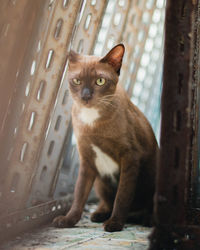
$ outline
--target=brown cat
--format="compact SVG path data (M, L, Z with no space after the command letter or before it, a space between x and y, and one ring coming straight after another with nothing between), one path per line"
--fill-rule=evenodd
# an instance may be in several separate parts
M80 158L80 166L79 173L75 188L73 205L66 216L60 216L54 219L53 224L58 227L72 227L80 220L82 212L90 191L94 183L96 192L100 200L97 210L92 214L91 219L94 222L104 222L104 229L109 232L122 230L124 224L127 220L129 213L134 211L136 215L142 216L138 222L146 224L150 223L152 213L156 162L158 146L152 129L148 121L135 105L130 101L126 93L118 83L118 79L125 49L123 44L119 44L112 49L105 57L101 58L94 56L84 56L71 51L69 55L69 65L68 78L70 89L74 102L72 112L73 126L77 141Z

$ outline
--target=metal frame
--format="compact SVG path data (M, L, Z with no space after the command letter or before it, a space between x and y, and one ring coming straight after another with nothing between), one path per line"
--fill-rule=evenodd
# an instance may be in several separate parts
M162 98L162 113L161 140L160 144L161 148L157 181L157 186L155 200L155 227L151 239L151 244L150 249L182 249L200 249L199 237L200 233L200 227L191 225L195 222L191 218L192 207L191 198L193 195L194 173L198 167L197 162L197 116L198 112L197 105L197 88L199 88L199 66L195 63L199 62L199 55L197 27L199 27L198 21L199 7L198 1L189 1L179 0L177 1L167 0L165 31L165 49ZM199 217L196 217L196 221L199 225Z

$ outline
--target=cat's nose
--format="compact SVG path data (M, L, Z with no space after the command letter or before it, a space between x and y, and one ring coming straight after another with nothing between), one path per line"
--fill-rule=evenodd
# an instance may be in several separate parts
M91 99L92 97L92 91L88 88L83 88L81 95L81 98L85 101L87 101Z

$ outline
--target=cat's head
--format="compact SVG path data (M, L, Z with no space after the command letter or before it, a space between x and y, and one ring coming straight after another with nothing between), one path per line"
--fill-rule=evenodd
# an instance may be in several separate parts
M69 60L68 79L70 91L73 98L76 103L89 107L101 105L103 99L111 97L115 92L122 63L122 61L125 49L123 44L119 44L109 51L106 56L102 57L91 56L87 56L78 54L73 51L69 52Z

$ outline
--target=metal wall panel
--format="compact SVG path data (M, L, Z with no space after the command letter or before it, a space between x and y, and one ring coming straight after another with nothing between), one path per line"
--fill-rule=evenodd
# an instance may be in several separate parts
M0 203L2 204L1 208L4 213L11 209L16 209L20 203L16 194L18 187L18 192L21 192L20 186L26 181L25 175L27 174L29 165L23 169L21 166L21 162L23 159L22 149L25 142L22 140L23 126L28 127L26 107L29 101L28 95L31 90L35 71L35 62L40 60L41 53L38 49L40 38L46 35L45 29L51 17L51 9L48 1L42 3L39 1L27 1L5 1L1 9L1 20L0 55L1 53L0 62L1 78L0 82L1 90L1 96L0 100L1 114L3 116L0 121L1 125L0 163ZM6 203L12 200L16 207L12 207ZM43 14L46 18L42 20ZM26 188L22 188L22 190L27 190ZM15 163L13 160L15 157ZM20 176L20 170L22 175Z
M157 184L155 198L155 227L151 239L151 245L150 249L156 250L157 249L200 249L199 237L200 233L199 220L199 216L195 218L199 226L194 226L191 217L188 221L188 212L191 208L190 199L194 188L191 184L191 178L192 172L199 167L194 163L197 162L197 139L196 128L197 130L196 116L199 111L196 106L198 98L197 91L199 87L199 67L197 64L199 56L195 47L199 44L196 28L200 25L194 23L199 21L198 13L199 5L198 1L189 1L179 0L175 2L173 0L169 0L166 7L165 44L162 102L161 147L157 179Z
M73 28L76 21L76 16L72 13L78 13L81 1L76 1L75 3L69 2L67 7L63 6L63 1L59 0L60 1L46 1L46 9L47 7L46 17L43 15L40 25L45 22L43 33L41 33L37 42L37 47L30 69L25 69L29 71L29 79L27 79L23 98L21 97L22 102L27 96L27 102L22 104L22 110L23 114L20 120L19 128L17 128L15 144L12 152L9 156L8 173L4 187L4 191L3 196L6 197L7 202L7 206L11 208L13 203L15 203L14 210L24 207L29 196L33 179L36 173L38 157L43 146L43 141L45 140L51 113L55 103L57 94L65 65L67 49L71 38ZM39 51L41 53L39 58L35 57ZM49 17L49 21L47 24L45 19ZM22 34L15 34L16 37ZM51 149L47 150L52 150L53 145L51 144ZM28 4L32 4L30 0ZM28 11L32 11L31 7ZM11 149L14 145L10 145ZM35 37L31 38L35 40ZM39 9L40 5L37 6Z
M70 124L71 99L69 98L68 89L68 84L66 80L67 63L65 66L64 73L62 77L59 90L56 99L55 105L50 118L48 128L46 134L45 141L43 145L38 163L38 168L35 176L30 199L32 205L40 203L53 198L59 174L61 168L65 157L65 151L64 146L69 147L73 146L70 143L65 145L66 138L71 131L67 131ZM99 21L106 5L106 1L99 1L95 4L91 4L91 1L85 2L83 1L76 20L76 26L74 29L74 36L71 37L70 45L73 45L73 49L79 51L89 54L94 45L96 34L94 31L98 29ZM74 9L72 2L69 8L68 6L69 16L73 13L77 13L77 9ZM66 30L73 30L69 28L67 23L63 25L63 34L66 34ZM67 183L66 185L66 192L71 192L71 190L67 190ZM66 21L69 17L65 15ZM66 50L64 56L66 58ZM70 172L74 171L70 168ZM65 183L68 178L66 177ZM55 19L59 21L59 18Z

